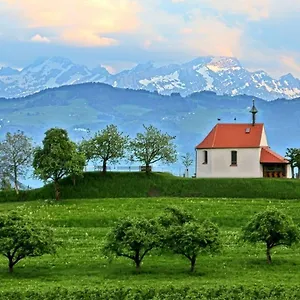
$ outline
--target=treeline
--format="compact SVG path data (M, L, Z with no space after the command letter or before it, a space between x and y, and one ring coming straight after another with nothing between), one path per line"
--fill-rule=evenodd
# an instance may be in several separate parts
M222 242L219 228L209 220L199 221L194 215L176 207L167 207L159 217L149 219L145 218L128 218L119 220L106 236L104 241L99 240L99 250L109 258L122 257L133 260L138 274L142 264L146 258L152 251L157 250L162 255L167 252L186 258L190 265L190 271L194 272L198 257L202 254L218 253L222 247ZM52 229L45 225L33 220L31 217L15 211L0 215L0 252L8 261L8 271L12 272L16 264L27 257L34 257L56 253L58 247L63 246L63 241L57 240ZM271 252L275 247L282 246L288 247L300 241L300 232L298 227L293 223L292 219L277 209L267 209L266 211L256 214L242 229L240 240L245 242L265 244L267 264L272 264Z
M52 128L45 132L45 137L42 142L42 146L34 147L31 139L24 134L24 132L19 131L15 134L7 133L5 140L0 143L0 167L1 185L2 189L6 189L10 187L10 182L13 181L15 190L18 195L19 191L19 178L23 177L31 167L34 171L34 176L39 179L45 182L51 181L54 183L56 199L60 199L60 194L59 181L66 176L73 176L75 185L75 177L82 175L85 166L91 161L96 162L100 162L103 173L106 173L108 163L115 164L124 159L131 163L138 162L143 165L146 173L151 172L151 164L158 162L169 164L177 162L177 154L174 142L175 137L161 131L153 126L144 126L144 132L137 134L135 138L131 139L114 125L109 125L102 130L97 132L88 139L83 139L79 144L71 141L66 130L58 128ZM188 173L188 168L192 165L193 161L189 153L182 157L182 162Z

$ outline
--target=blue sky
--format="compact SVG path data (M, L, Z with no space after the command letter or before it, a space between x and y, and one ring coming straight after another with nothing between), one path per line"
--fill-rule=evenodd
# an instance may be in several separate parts
M99 65L107 66L111 71L119 71L133 66L138 63L151 60L160 64L165 63L183 62L202 55L233 56L239 58L243 65L251 70L263 69L276 77L290 72L300 78L300 0L146 0L0 0L0 65L22 68L40 56L65 56L77 63L86 64L91 67Z

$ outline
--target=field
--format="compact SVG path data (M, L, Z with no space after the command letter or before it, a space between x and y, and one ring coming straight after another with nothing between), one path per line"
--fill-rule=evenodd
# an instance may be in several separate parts
M239 241L240 228L247 222L252 215L269 207L276 207L281 209L293 218L296 223L300 225L300 216L298 212L300 207L300 201L294 200L241 199L173 198L116 198L112 199L67 200L57 203L50 201L37 201L18 203L0 203L0 212L18 208L33 215L35 219L43 221L55 228L56 236L63 241L63 245L56 256L46 255L40 258L31 258L23 260L16 266L13 274L7 273L7 263L4 258L0 258L0 267L1 289L2 293L31 290L50 291L57 287L73 290L88 288L100 288L104 286L110 286L140 288L145 287L150 288L172 286L179 288L183 286L201 289L215 288L219 286L270 287L284 285L286 289L299 284L300 253L298 248L287 249L283 247L273 250L273 265L266 265L264 245L256 246L250 246ZM176 205L193 213L201 220L207 218L218 224L222 233L223 248L220 254L212 256L199 256L195 274L190 274L188 261L179 256L164 253L154 252L144 260L141 274L136 274L132 262L122 258L109 262L100 251L101 245L108 230L119 220L128 216L137 216L153 217L161 214L164 207Z

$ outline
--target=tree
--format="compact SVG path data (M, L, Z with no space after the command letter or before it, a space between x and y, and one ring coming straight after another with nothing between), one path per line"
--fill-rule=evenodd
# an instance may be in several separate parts
M172 251L173 253L182 255L190 261L191 266L189 271L194 272L197 258L200 253L207 252L216 252L220 247L220 239L218 227L209 221L205 221L201 223L196 220L194 216L178 208L172 207L166 209L164 215L159 218L159 222L165 230L163 231L162 238L162 245Z
M257 214L249 222L243 229L242 238L245 241L252 243L257 243L262 242L266 244L266 251L267 263L271 264L272 261L271 256L271 251L274 247L282 245L286 246L290 246L295 243L299 241L300 237L299 229L295 226L291 218L286 215L280 211L276 209L269 209L265 211Z
M112 255L118 257L125 257L130 259L134 261L136 267L136 271L139 272L140 270L141 263L145 256L154 248L158 245L159 241L158 226L156 220L138 219L128 219L118 223L106 237L106 242L103 248L103 252L108 255Z
M156 162L161 161L165 163L173 163L177 161L176 154L176 147L172 141L176 138L166 133L165 134L156 128L151 125L147 127L148 126L143 125L145 132L143 133L138 133L135 139L130 142L130 147L136 160L140 162L145 164L146 168L146 174L150 173L150 165Z
M295 178L295 171L294 171L297 166L298 170L300 166L300 149L296 148L288 148L287 147L286 156L290 162L292 171L292 178Z
M34 257L41 256L44 254L54 254L56 250L56 246L59 244L54 240L53 231L47 226L43 226L35 222L31 219L16 212L12 212L0 215L0 253L8 259L8 266L9 272L13 272L14 266L21 260L27 257Z
M187 177L189 177L189 168L193 163L193 159L191 154L189 153L187 153L180 158L182 158L182 162L185 167L186 171Z
M59 180L68 175L78 175L82 174L85 163L85 157L83 153L77 151L76 144L69 139L67 131L63 129L53 128L45 132L45 137L43 141L43 148L39 147L35 150L33 163L34 173L37 177L45 181L52 180L54 184L55 194L56 201L60 199L60 193Z
M11 177L14 183L14 187L17 194L19 193L19 178L25 176L28 170L32 163L32 157L33 151L32 142L31 138L27 137L22 131L18 131L13 134L7 132L5 140L0 143L0 157L2 173L7 175L8 178Z
M84 152L86 157L88 160L95 159L100 159L102 162L102 168L104 174L107 170L107 164L109 160L113 163L117 163L121 159L125 157L125 152L128 145L129 138L122 133L124 132L119 132L117 126L113 125L108 125L106 128L98 132L89 140L84 140L81 144L80 149Z

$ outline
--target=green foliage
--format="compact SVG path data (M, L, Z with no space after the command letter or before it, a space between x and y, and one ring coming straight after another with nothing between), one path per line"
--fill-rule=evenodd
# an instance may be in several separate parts
M124 132L119 132L116 125L108 125L106 128L96 133L95 133L94 137L89 140L85 140L81 143L80 148L85 154L86 158L89 160L96 160L100 159L102 162L102 169L105 174L107 167L107 162L110 161L113 163L117 163L121 159L125 157L125 152L127 148L128 144L129 138L122 133Z
M116 256L116 257L120 256L128 258L135 262L136 270L139 272L142 261L147 254L154 248L158 246L159 240L159 232L158 225L156 221L151 219L150 220L144 219L127 219L118 223L107 236L105 245L102 251L106 254L112 254Z
M36 257L48 253L55 254L55 243L52 230L49 228L35 222L28 217L20 215L16 212L12 212L0 215L0 253L8 259L9 272L13 272L13 267L21 260L27 257Z
M152 125L148 126L148 127L144 125L145 132L137 134L135 139L130 142L130 148L136 160L146 165L146 172L149 173L150 171L150 165L159 161L166 163L173 163L177 161L176 154L176 147L173 141L176 138L166 133L163 133Z
M300 149L296 148L287 148L286 155L285 155L289 160L291 164L292 170L292 175L293 179L295 177L294 170L296 167L299 168L300 168Z
M60 196L59 184L59 180L65 176L70 175L74 176L82 173L85 163L85 156L81 152L77 151L76 144L69 139L67 131L63 129L53 128L45 132L45 137L43 141L43 148L39 147L35 150L33 164L35 176L45 181L51 179L54 183L56 200L59 200Z
M220 236L218 227L211 222L207 221L207 220L201 223L198 221L190 214L177 208L168 208L166 211L166 215L159 219L161 224L165 229L162 239L162 245L170 249L173 253L182 255L190 261L191 265L191 272L194 271L197 258L200 253L205 252L212 252L217 251L220 247Z
M185 224L186 223L195 221L195 217L190 213L178 207L172 206L173 207L168 207L164 209L164 214L158 218L159 222L163 227L167 228L171 226L181 226Z
M204 286L197 287L189 286L168 285L164 286L159 285L155 287L143 286L132 287L115 285L106 285L95 288L80 288L76 289L58 288L46 291L36 290L1 292L0 296L2 300L63 300L67 299L78 300L90 300L94 299L111 300L117 300L122 299L131 300L187 300L203 300L210 299L223 300L234 299L255 300L268 299L277 300L288 299L297 300L300 296L300 286L296 285L291 287L287 287L282 285L270 286L261 285L257 286L229 285L215 285L213 288Z
M6 137L0 144L0 176L6 179L12 178L14 183L14 187L17 194L19 193L19 183L18 181L20 177L24 177L32 163L32 157L33 151L32 142L31 138L27 137L22 131L18 131L13 134L7 132Z
M242 239L251 243L255 243L262 242L266 244L267 263L271 263L271 256L270 252L272 248L282 245L283 246L290 246L300 240L300 232L298 227L293 223L292 219L280 211L276 209L269 209L265 211L260 213L259 213L253 217L249 223L243 228L243 232Z

